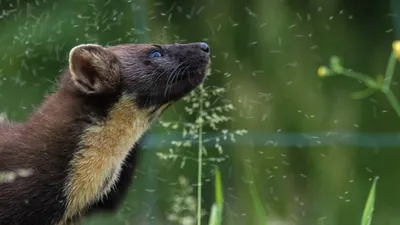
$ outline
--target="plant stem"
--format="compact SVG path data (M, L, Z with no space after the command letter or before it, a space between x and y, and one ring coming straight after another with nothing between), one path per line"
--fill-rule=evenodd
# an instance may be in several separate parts
M200 89L199 110L199 114L200 118L198 132L199 132L198 143L198 179L197 183L198 185L197 189L198 193L197 200L197 225L201 225L201 206L202 192L201 194L202 188L202 159L203 143L203 139L202 135L203 131L203 121L202 117L203 113L203 85L200 85Z
M366 86L372 88L376 89L380 89L379 84L373 79L361 73L355 72L351 70L346 70L348 69L344 70L343 70L342 74L349 77L362 81Z
M343 75L357 79L366 82L364 81L370 80L374 80L372 79L366 75L365 75L361 73L346 69L342 72Z
M364 74L357 72L351 70L345 69L336 63L331 65L331 70L337 74L342 74L349 77L362 81L366 86L375 90L378 90L384 93L388 99L388 100L396 112L396 113L400 118L400 104L397 99L394 95L390 88L397 61L396 54L393 50L390 56L385 73L385 77L383 83L375 81L375 80ZM368 95L374 91L372 90L367 93L361 93Z
M390 87L396 64L396 56L394 51L393 50L389 58L386 70L384 83L382 89L383 92L386 93L390 90Z
M400 117L400 105L396 98L391 90L389 90L385 93L390 103L396 112L399 117Z

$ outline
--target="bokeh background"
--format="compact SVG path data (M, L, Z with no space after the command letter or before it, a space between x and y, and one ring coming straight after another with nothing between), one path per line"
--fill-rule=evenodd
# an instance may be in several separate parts
M203 185L202 206L204 210L203 223L207 223L211 206L215 199L214 170L217 165L221 172L224 195L224 224L296 224L350 225L359 224L373 177L380 176L377 186L375 212L371 224L400 224L400 135L399 131L400 120L383 94L377 94L357 100L350 97L351 93L365 89L363 84L343 76L328 77L323 80L317 76L318 66L327 64L332 54L341 57L346 67L375 76L384 73L393 40L400 39L400 2L395 0L364 2L340 0L187 0L183 1L169 0L0 0L0 111L5 112L10 120L23 121L53 89L61 69L67 66L67 54L73 46L84 43L97 43L105 45L152 42L165 43L205 41L210 45L213 58L212 73L205 83L205 87L223 87L226 91L214 99L219 105L232 104L236 109L223 113L233 119L218 125L218 129L205 128L204 133L210 141L205 144L208 153L203 156ZM197 196L197 147L177 148L175 143L182 139L182 129L156 124L147 137L133 185L122 209L115 215L100 215L88 219L84 224L191 224L195 216L193 209ZM162 121L194 122L197 113L190 115L185 109L191 102L181 101L164 114ZM234 132L243 129L247 131L245 135L237 137L236 142L228 141L221 142L222 150L215 147L215 138L226 130ZM267 216L267 222L261 223L252 196L255 189ZM396 97L400 94L397 83L399 79L396 71L392 87ZM172 218L181 218L181 222L173 222Z

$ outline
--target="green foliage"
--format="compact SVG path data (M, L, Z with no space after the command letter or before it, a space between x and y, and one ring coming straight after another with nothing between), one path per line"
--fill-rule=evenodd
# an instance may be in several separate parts
M373 79L368 76L343 67L340 59L336 56L331 57L330 63L330 67L328 68L324 66L319 68L318 73L319 77L323 77L337 75L341 74L346 76L363 82L367 87L367 89L363 91L355 93L354 92L352 96L355 98L364 98L376 92L381 92L385 94L388 100L400 118L400 105L397 99L392 92L391 87L393 76L398 58L400 55L400 42L396 40L393 44L393 49L390 55L387 65L386 71L384 77L378 76L376 80ZM375 177L372 184L368 198L366 202L361 221L361 225L369 225L371 224L375 201L376 184L379 177Z

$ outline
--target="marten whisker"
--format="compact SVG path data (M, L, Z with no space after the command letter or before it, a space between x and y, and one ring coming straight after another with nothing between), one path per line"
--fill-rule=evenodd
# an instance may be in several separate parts
M166 91L167 89L167 95L171 94L170 93L171 88L172 89L170 84L173 84L174 84L174 79L175 81L177 77L178 78L180 73L184 67L180 67L178 71L175 70L174 74L171 74L172 79L171 80L171 81L169 85L167 82L167 86Z
M174 80L178 80L182 77L185 78L185 75L184 75L187 69L190 68L190 65L186 65L188 66L183 67L176 73L175 74L173 80L172 79L171 84L174 84ZM168 89L169 90L173 89L172 88L169 84Z
M164 96L168 96L166 95L168 90L170 79L172 79L176 70L182 65L183 65L183 62L179 64L171 71L173 72L169 72L168 75L167 81L166 83L166 87L167 87L165 91Z

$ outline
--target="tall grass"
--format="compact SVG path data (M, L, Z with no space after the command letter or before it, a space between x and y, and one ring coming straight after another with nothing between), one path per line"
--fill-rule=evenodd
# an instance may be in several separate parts
M173 140L171 143L173 147L167 154L159 151L158 155L161 159L168 160L173 160L182 159L181 165L184 166L187 159L192 157L187 157L182 149L196 147L197 151L197 167L198 171L197 176L197 225L201 225L202 219L202 190L203 164L207 162L219 163L226 159L223 157L208 157L208 150L214 150L223 156L223 148L222 141L236 141L236 136L244 134L248 132L244 129L230 130L224 128L227 122L234 120L228 115L236 107L227 99L223 97L227 90L225 87L209 86L202 84L182 100L187 103L185 109L186 113L197 116L193 122L168 121L160 120L161 125L166 128L181 129L183 140ZM217 134L216 136L204 138L203 134L210 130ZM217 209L221 209L222 205L222 200L220 197L216 204ZM214 149L206 149L203 144L213 144ZM219 180L215 185L222 189L221 185L223 183ZM217 193L221 193L217 196L222 196L222 190L216 190ZM218 179L221 179L218 171L216 175ZM218 224L220 219L213 223ZM209 70L208 77L212 75Z
M202 161L203 149L203 135L202 137L203 131L203 122L204 122L202 118L203 108L203 94L204 90L203 85L200 86L199 97L199 111L200 115L198 120L195 121L198 123L198 167L197 188L198 186L197 193L198 191L197 200L197 224L200 225L201 223L201 210L202 190L202 167L203 159Z

